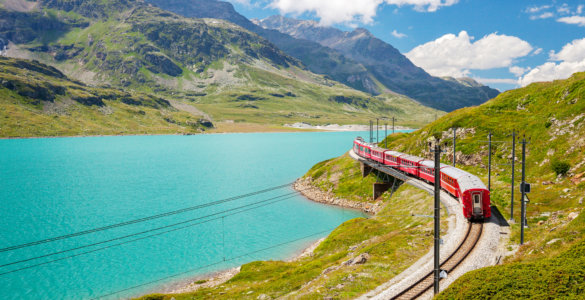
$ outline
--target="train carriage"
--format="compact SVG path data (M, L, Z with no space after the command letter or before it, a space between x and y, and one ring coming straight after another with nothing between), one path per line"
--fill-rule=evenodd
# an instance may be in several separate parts
M378 162L383 164L384 162L384 152L389 150L386 149L374 146L372 146L370 147L371 151L371 159Z
M460 200L463 207L464 216L469 219L479 219L488 218L491 216L491 212L489 192L481 180L477 177L465 171L453 167L441 169L441 187Z
M479 178L466 172L467 174L458 180L460 188L460 194L459 198L463 208L464 216L469 219L485 219L491 216L490 192Z
M420 162L426 159L424 159L416 156L406 154L402 154L404 155L399 156L399 164L400 164L399 168L400 170L412 175L419 177L419 162Z
M434 184L435 180L435 165L434 161L430 160L424 160L420 162L419 163L419 177L422 179ZM440 169L447 168L451 166L441 163L440 165Z
M384 164L393 167L398 167L399 165L399 156L404 155L401 153L396 151L388 150L384 152Z

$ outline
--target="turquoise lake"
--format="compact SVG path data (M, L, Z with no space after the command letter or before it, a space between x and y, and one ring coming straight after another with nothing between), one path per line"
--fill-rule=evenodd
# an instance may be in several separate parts
M358 135L367 136L362 132L316 132L300 133L219 134L187 136L137 136L0 140L0 249L190 207L293 182L316 163L342 154L351 148L353 139ZM225 269L255 260L284 259L291 257L347 220L362 216L361 212L314 203L293 192L291 186L260 194L149 221L0 253L0 285L4 299L91 299L119 291L125 291L104 297L108 299L125 298L158 291L198 275ZM121 237L181 222L184 224L126 238ZM117 240L55 255L50 254L117 238ZM44 255L50 256L15 264L11 263ZM251 204L274 198L269 202ZM160 232L185 227L171 232Z

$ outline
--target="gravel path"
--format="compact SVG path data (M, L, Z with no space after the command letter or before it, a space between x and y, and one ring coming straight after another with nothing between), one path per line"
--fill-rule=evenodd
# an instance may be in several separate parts
M509 234L509 227L501 227L501 222L494 216L485 221L482 235L475 248L469 255L452 273L448 274L448 278L442 280L440 284L441 292L460 276L469 271L497 264L502 256L502 249L505 247L500 247L501 240L504 240ZM359 299L389 299L396 295L403 290L433 270L433 249L431 248L428 253L403 272L384 284L358 298ZM445 259L454 251L464 238L467 228L468 221L464 218L462 209L459 201L442 190L441 195L442 206L448 209L449 213L448 222L448 230L446 234L442 236L443 243L440 250L441 260ZM432 186L415 179L410 179L407 183L427 191L432 190ZM420 299L432 299L433 293L432 289L418 298ZM357 155L350 151L350 155L356 159Z

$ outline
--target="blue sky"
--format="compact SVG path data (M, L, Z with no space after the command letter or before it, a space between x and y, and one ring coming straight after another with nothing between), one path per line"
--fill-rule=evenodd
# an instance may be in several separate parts
M301 19L309 19L344 30L351 30L356 27L366 28L377 37L394 46L419 66L436 76L468 76L498 89L505 90L527 85L532 82L566 78L574 72L585 71L585 1L471 0L231 0L237 11L249 18L263 18L276 14L280 14Z

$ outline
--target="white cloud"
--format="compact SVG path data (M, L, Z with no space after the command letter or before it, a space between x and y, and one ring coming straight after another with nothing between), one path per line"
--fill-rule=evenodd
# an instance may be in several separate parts
M393 30L391 33L391 35L399 39L406 37L407 37L407 35L403 33L398 32L397 30Z
M530 16L530 20L545 19L554 17L554 14L551 12L545 12L539 15L534 15Z
M437 10L443 6L451 6L458 3L459 0L385 0L386 3L395 5L400 6L409 5L413 5L417 11L424 11L433 12Z
M557 12L564 14L568 14L570 13L570 9L567 3L563 3L560 7L557 7Z
M451 34L447 34L435 40L416 47L405 55L415 64L421 67L431 74L437 76L444 76L461 77L469 75L471 69L484 70L511 66L514 59L528 55L533 49L529 43L513 36L501 35L495 33L485 36L476 42L472 42L473 38L469 36L466 31L462 31L457 35Z
M509 69L510 73L514 74L517 77L519 77L524 74L528 71L532 70L531 69L530 67L523 67L515 66L511 66Z
M518 80L518 82L521 86L525 86L533 82L544 81L549 81L559 79L566 79L576 72L585 71L585 38L583 39L575 40L563 47L560 52L556 53L554 51L550 53L550 59L554 60L534 68L529 72ZM560 61L557 63L553 61Z
M538 55L538 54L542 53L543 49L542 48L538 48L534 50L532 54L532 56Z
M278 10L283 14L294 14L313 13L319 18L322 25L330 25L338 23L356 23L371 24L377 12L378 7L384 3L392 5L403 6L407 5L412 6L417 10L433 12L443 6L450 6L456 4L459 0L317 0L269 0L269 7Z
M585 27L585 17L581 16L572 16L570 17L564 17L557 19L558 22L562 22L562 23L578 25L578 26Z
M583 11L585 7L585 5L579 5L577 8L576 12L577 14L581 14Z
M543 10L545 10L551 8L551 5L544 5L542 6L536 6L530 7L526 9L526 12L531 13L537 13Z

